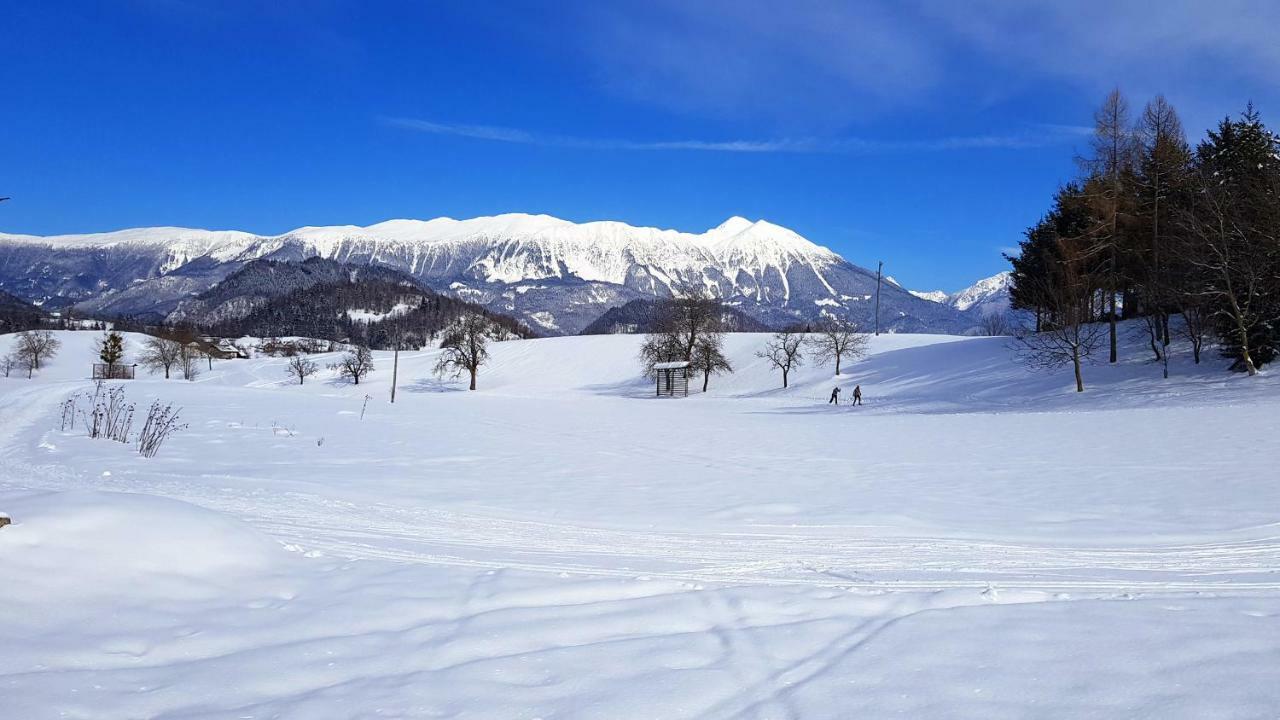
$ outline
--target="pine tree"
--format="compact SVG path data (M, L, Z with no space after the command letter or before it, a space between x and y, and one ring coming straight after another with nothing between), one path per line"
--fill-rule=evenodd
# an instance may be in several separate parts
M115 366L122 361L125 353L124 338L118 331L105 331L103 337L96 342L95 350L100 361L108 366L108 377L115 377Z
M1280 141L1262 122L1259 114L1250 104L1238 120L1224 119L1196 149L1198 181L1192 210L1183 218L1191 238L1186 249L1190 264L1198 271L1202 294L1209 299L1210 311L1223 355L1235 359L1249 374L1275 358L1280 341L1277 325L1280 320L1280 241Z

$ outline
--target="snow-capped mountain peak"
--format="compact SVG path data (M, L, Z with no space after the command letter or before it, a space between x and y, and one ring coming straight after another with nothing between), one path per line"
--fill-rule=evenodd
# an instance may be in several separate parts
M910 290L910 294L922 299L946 305L950 296L947 292L941 290L927 291L922 291Z
M1002 312L1008 310L1009 306L1008 292L1011 281L1011 273L1006 270L993 276L980 280L972 286L950 296L947 301L951 306L963 312L978 307L986 314L998 311Z
M519 318L553 333L575 333L612 307L637 299L664 297L699 288L771 327L839 315L869 326L876 276L790 229L762 219L733 216L706 232L694 233L607 221L577 223L546 215L511 213L477 218L393 219L370 225L305 226L277 235L170 228L149 228L48 238L0 234L0 286L31 300L78 304L85 312L166 315L183 300L204 291L253 259L300 260L316 256L347 263L381 265L407 272L425 285ZM894 329L960 331L963 321L953 310L920 301L895 285L886 284L881 313ZM111 262L99 261L104 250Z
M942 290L926 291L908 291L917 298L949 306L960 312L967 313L971 311L984 315L1007 312L1010 308L1009 288L1011 281L1011 272L1005 271L990 277L980 280L969 287L957 292L949 294Z
M728 219L712 230L711 232L726 235L735 235L749 228L753 225L752 221L740 216L733 216Z

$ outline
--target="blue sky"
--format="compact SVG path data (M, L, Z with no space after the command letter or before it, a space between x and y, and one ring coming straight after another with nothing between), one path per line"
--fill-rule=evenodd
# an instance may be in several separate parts
M366 224L397 217L472 216L514 211L547 213L575 221L606 219L700 232L735 214L785 225L862 265L884 259L888 272L910 287L956 289L1005 268L999 256L1042 212L1053 189L1073 175L1093 108L1110 88L1119 84L1136 109L1158 91L1176 104L1192 137L1251 98L1275 127L1280 109L1280 2L1128 2L760 2L749 0L562 2L409 2L128 0L121 2L8 2L0 13L0 191L0 231L45 234L173 225L278 233L303 225Z

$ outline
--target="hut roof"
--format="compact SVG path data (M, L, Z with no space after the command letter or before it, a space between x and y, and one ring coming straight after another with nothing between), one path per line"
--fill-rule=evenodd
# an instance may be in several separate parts
M686 368L691 364L687 361L677 361L673 362L668 362L656 363L653 365L653 369L658 370L662 370Z

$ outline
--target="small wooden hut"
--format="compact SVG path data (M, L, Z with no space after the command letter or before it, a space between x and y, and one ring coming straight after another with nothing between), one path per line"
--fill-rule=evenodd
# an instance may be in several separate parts
M690 363L685 361L655 363L653 367L656 384L656 394L659 398L663 396L674 397L684 397L688 395Z

